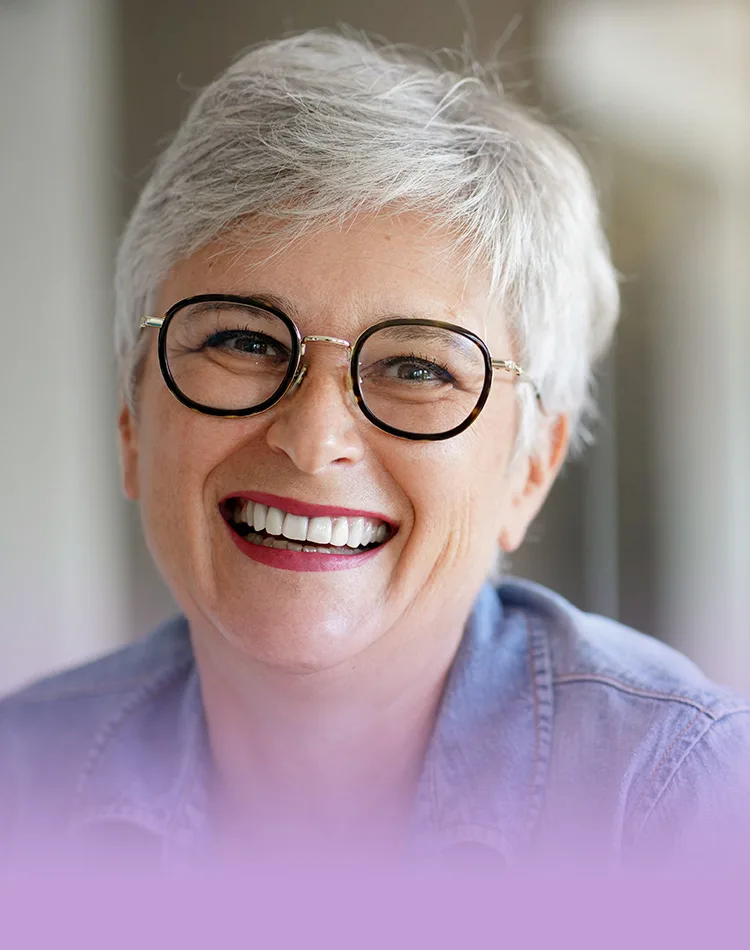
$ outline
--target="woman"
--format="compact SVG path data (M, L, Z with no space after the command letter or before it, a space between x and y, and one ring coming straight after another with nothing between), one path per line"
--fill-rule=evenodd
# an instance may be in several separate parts
M0 746L6 839L135 848L167 861L195 855L441 857L474 848L493 861L550 849L611 859L638 854L697 853L727 825L735 836L748 827L750 705L708 682L687 660L664 645L601 618L585 615L546 589L520 582L487 583L499 554L517 549L569 452L588 434L591 370L609 342L617 314L617 289L589 177L569 144L509 100L476 69L461 77L418 57L319 31L259 46L238 61L201 95L156 168L133 213L119 254L117 338L124 393L119 423L124 490L139 505L150 551L184 613L140 643L6 699L0 707Z

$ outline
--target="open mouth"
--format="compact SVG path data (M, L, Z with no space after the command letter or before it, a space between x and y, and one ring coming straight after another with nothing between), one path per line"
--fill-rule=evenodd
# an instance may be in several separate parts
M364 517L322 516L308 517L291 513L241 497L231 497L222 502L220 506L221 513L230 528L246 542L263 547L320 555L355 556L382 546L394 535L395 529L385 521Z

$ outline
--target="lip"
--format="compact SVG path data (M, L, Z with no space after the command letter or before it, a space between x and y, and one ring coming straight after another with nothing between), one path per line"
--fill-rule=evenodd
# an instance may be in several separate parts
M393 528L397 528L397 523L381 513L361 510L302 502L292 498L277 496L269 493L240 491L228 495L219 503L223 506L229 499L236 498L246 499L279 509L294 515L312 517L318 516L339 517L363 517L384 522ZM323 557L336 557L332 555Z
M388 540L377 547L366 550L359 554L349 555L316 554L308 552L298 552L261 546L245 541L226 521L224 522L232 540L241 553L253 560L271 567L298 572L321 572L354 569L378 554L388 544Z

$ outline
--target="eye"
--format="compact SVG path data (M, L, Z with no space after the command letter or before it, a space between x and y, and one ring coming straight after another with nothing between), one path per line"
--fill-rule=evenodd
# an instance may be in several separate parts
M449 384L455 381L454 377L447 368L433 361L415 356L394 356L381 361L379 367L372 367L377 375L389 380L420 384L436 383L443 384Z
M236 329L227 329L212 333L202 346L206 349L219 349L233 354L254 356L278 361L287 360L289 355L288 348L274 338L255 331Z

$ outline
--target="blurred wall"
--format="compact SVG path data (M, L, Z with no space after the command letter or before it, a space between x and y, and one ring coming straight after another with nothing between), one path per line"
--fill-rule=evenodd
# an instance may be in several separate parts
M539 41L545 46L543 85L595 146L594 153L608 166L611 185L609 227L616 260L624 276L624 307L616 354L615 428L617 449L620 613L623 617L645 627L691 655L709 674L750 692L750 377L747 358L750 348L750 6L743 0L660 0L595 0L546 4L539 19Z
M124 510L117 487L112 426L113 378L109 327L111 310L110 267L116 223L116 181L112 171L117 118L112 114L111 27L108 4L97 0L38 0L0 4L0 317L2 324L0 371L0 691L39 673L82 659L121 642L126 633L125 602L130 594L122 584L127 556L122 544Z

